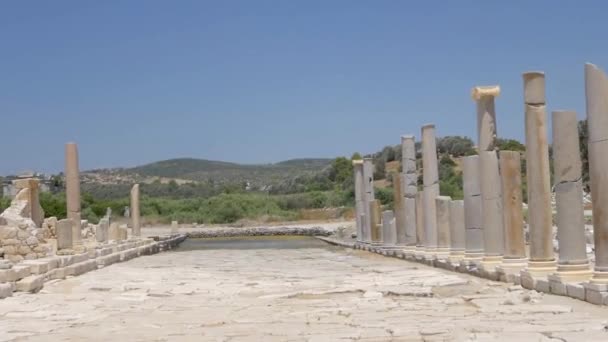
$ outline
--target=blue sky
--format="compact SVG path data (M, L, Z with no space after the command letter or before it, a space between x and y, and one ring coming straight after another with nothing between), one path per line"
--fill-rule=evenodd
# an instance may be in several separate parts
M546 71L548 110L573 109L584 118L583 63L590 61L608 69L608 45L606 41L608 2L600 1L214 1L66 1L0 1L0 150L0 175L23 170L60 171L63 167L64 142L78 142L82 169L136 165L180 156L250 163L263 163L303 157L331 157L378 150L387 144L398 144L401 134L419 134L421 124L435 122L438 135L475 135L475 106L469 95L472 85L500 84L503 92L497 100L498 136L524 140L522 71L541 70Z

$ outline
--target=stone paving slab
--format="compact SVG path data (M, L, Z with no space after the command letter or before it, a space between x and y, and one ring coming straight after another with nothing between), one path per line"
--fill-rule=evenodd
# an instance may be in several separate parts
M568 298L548 295L506 284L361 251L327 245L327 247L292 249L216 249L173 252L140 257L73 278L49 281L38 294L18 293L2 301L0 307L0 341L80 341L344 341L352 340L373 341L608 341L608 309Z

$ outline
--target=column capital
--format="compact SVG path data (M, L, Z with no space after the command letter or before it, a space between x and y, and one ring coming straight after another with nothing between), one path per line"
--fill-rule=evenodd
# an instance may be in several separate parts
M480 100L483 97L498 97L500 93L500 86L498 85L494 85L490 86L477 86L472 88L471 95L472 99L476 101Z

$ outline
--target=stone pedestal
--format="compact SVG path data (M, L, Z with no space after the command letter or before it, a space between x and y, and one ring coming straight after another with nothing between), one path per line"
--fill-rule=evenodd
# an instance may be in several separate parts
M109 221L107 218L104 218L100 220L95 232L96 241L99 243L104 243L108 241L108 237Z
M178 221L172 221L171 224L171 234L177 234L179 231L179 225Z
M417 216L416 199L418 191L417 185L418 179L416 160L415 138L411 135L406 135L401 137L402 147L402 165L403 173L402 184L404 201L405 221L405 245L404 250L411 251L415 250L418 244L418 229L417 225L419 221Z
M530 255L527 269L521 273L522 286L530 287L533 282L530 278L546 276L556 271L556 263L553 250L550 176L546 124L545 85L544 72L528 72L523 75L524 85L526 140L526 165L528 200L528 217L530 236Z
M439 188L438 169L435 127L432 123L422 126L422 147L424 196L423 197L423 210L425 230L425 245L427 253L434 253L437 249L438 238L437 233L437 222L436 203L435 198L439 196Z
M373 180L374 167L372 158L364 158L363 162L364 188L364 200L365 216L366 220L363 225L364 229L364 238L363 242L368 244L372 242L371 231L372 230L370 206L370 202L375 200Z
M67 143L65 147L65 177L66 195L67 217L73 221L73 230L72 237L74 246L82 245L81 226L80 188L78 152L76 143Z
M397 233L396 220L393 211L387 210L382 213L382 249L387 250L396 250L400 248L397 245Z
M449 260L452 262L459 262L465 257L465 237L464 200L454 200L450 202L449 214L450 218L450 253Z
M589 167L593 212L593 217L595 252L595 263L593 276L591 280L593 291L606 293L608 284L608 165L608 80L604 72L592 64L585 64L585 71L586 109L587 114Z
M520 152L516 151L500 151L500 166L502 185L503 220L504 226L504 254L502 263L498 268L499 272L511 274L518 273L527 265L523 224L524 223L522 199L521 170Z
M355 208L357 243L363 243L363 228L365 217L364 187L363 164L363 160L353 160L354 175L355 195Z
M553 135L554 189L556 198L559 256L557 273L552 277L553 282L580 282L589 280L592 275L586 251L586 240L584 224L584 210L582 198L582 165L580 157L580 152L577 117L574 111L557 111L552 113Z
M58 221L56 225L57 247L58 250L67 249L73 249L73 240L72 236L73 230L73 221L70 219L64 219Z
M464 204L465 226L465 257L464 261L468 263L475 263L480 262L484 254L483 235L481 207L481 195L479 179L479 155L466 156L462 158L463 164L463 182Z
M115 223L111 223L109 228L108 231L108 240L113 241L120 241L121 239L121 235L120 228L118 223L114 222Z
M133 235L137 237L141 236L140 210L140 197L139 184L135 184L131 189L130 198L130 216L131 218Z
M120 225L119 228L119 239L122 241L128 240L128 229L127 225Z

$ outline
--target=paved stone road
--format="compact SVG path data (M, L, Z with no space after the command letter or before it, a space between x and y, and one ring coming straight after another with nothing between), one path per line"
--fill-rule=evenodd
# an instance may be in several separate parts
M544 295L507 285L362 252L333 247L290 249L221 249L175 252L146 256L70 279L48 284L40 294L22 294L0 301L0 340L37 341L171 341L328 341L358 339L368 341L414 341L423 340L452 341L608 341L608 310L568 298Z

